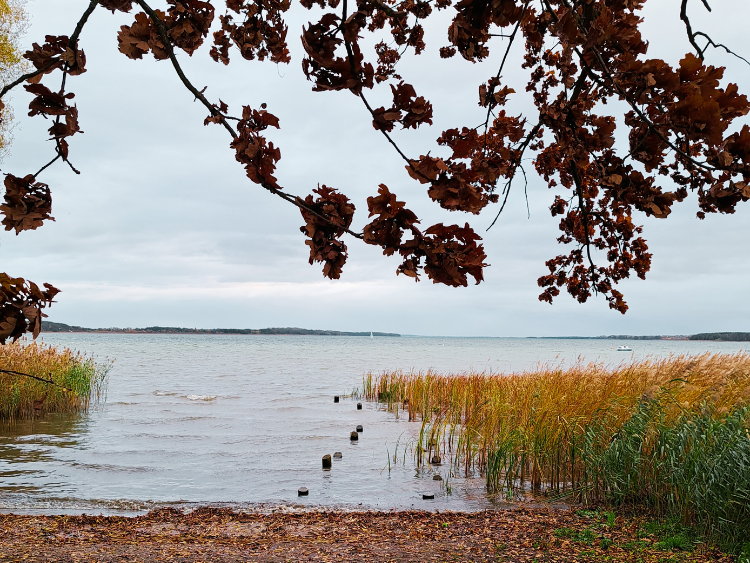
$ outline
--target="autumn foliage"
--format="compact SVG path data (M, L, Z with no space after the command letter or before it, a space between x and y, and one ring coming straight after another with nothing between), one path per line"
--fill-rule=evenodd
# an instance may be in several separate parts
M502 212L518 175L527 176L523 163L529 161L556 196L550 211L558 220L564 252L546 262L547 273L539 277L540 300L551 302L563 289L582 303L594 294L604 295L611 308L624 313L628 306L615 285L632 274L644 279L652 262L637 214L665 219L691 192L697 193L700 219L708 213L733 213L737 204L750 199L750 126L738 120L750 111L747 97L723 78L725 70L703 62L709 47L729 49L691 26L687 0L682 0L679 16L685 26L690 52L675 66L649 56L649 48L640 31L645 0L355 0L299 0L312 14L300 37L304 55L302 70L315 91L348 91L362 101L364 115L402 157L408 177L426 189L427 196L445 210L478 214L493 204ZM383 184L367 202L370 221L360 232L352 230L355 206L342 192L322 184L306 197L293 196L274 176L282 153L266 136L269 128L280 128L279 120L266 108L242 107L238 118L222 100L211 101L192 84L179 65L178 54L194 55L205 42L211 59L228 66L234 57L285 64L290 61L288 29L284 19L292 0L167 0L163 10L151 7L145 0L91 0L71 36L47 36L25 55L36 70L4 88L2 94L25 81L32 98L29 115L49 119L56 160L70 163L68 139L81 131L68 79L85 71L86 58L77 38L95 7L133 14L133 22L116 32L120 51L130 59L168 60L187 89L209 111L204 123L222 126L231 136L230 145L251 181L300 208L311 261L322 263L325 277L339 279L348 255L345 234L382 248L384 254L402 257L396 272L419 280L422 275L449 286L467 286L469 275L479 284L487 259L480 238L469 225L439 223L421 228L419 218ZM451 10L453 17L447 32L449 45L438 46L441 58L459 56L471 63L482 63L496 47L504 50L501 66L478 85L477 103L484 118L482 122L456 126L440 133L436 147L419 156L407 156L390 135L393 130L432 126L435 108L398 73L398 63L407 52L418 55L426 49L424 29L438 10ZM49 164L35 174L9 179L3 223L8 230L34 228L49 217L50 191L35 179ZM515 116L504 106L522 88L534 100L535 112ZM520 66L527 71L527 84L506 84L502 78L506 63ZM388 86L391 106L373 107L367 99L371 90ZM508 57L515 42L524 42L523 59L514 61ZM628 142L615 143L618 127L623 129ZM51 86L52 74L60 78L59 87ZM705 0L696 9L711 8Z

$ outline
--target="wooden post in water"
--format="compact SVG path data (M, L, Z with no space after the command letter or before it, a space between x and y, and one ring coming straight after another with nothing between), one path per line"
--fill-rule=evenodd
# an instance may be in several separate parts
M330 470L332 466L332 459L330 454L327 454L322 457L322 468L325 470Z

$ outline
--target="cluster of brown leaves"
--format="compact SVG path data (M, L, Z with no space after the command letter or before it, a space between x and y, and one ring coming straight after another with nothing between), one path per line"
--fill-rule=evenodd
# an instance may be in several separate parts
M491 126L481 133L474 129L464 128L444 131L437 143L452 149L452 156L446 159L421 155L420 161L412 161L406 171L415 179L424 184L429 184L428 195L442 207L452 211L462 211L478 214L490 203L496 203L500 197L495 192L498 181L513 173L520 159L521 150L512 146L523 139L525 130L523 121L516 117L507 116L502 110Z
M570 511L546 508L530 509L508 507L504 510L467 513L407 511L375 512L324 511L268 514L234 512L228 509L201 508L185 513L166 507L138 517L109 516L36 516L0 515L0 558L9 560L40 561L144 561L217 562L294 560L301 561L444 561L486 562L498 560L552 562L637 561L653 563L677 556L686 563L731 562L731 557L703 545L690 552L670 553L656 548L657 537L642 537L643 518L618 517L615 527L603 527L590 518L582 517ZM595 530L594 535L605 537L611 544L570 540ZM637 551L628 545L637 545Z
M405 203L397 200L396 195L391 193L386 185L380 184L378 196L369 197L367 201L370 217L375 217L364 229L364 242L382 247L384 255L390 256L398 252L404 259L396 271L418 280L420 268L435 282L455 287L468 285L467 276L471 275L477 283L482 282L486 256L483 246L477 243L480 239L467 223L465 226L436 224L421 232L416 226L419 222L416 215L405 207ZM411 235L411 239L402 242L405 231Z
M43 315L41 310L50 305L59 290L45 282L43 291L35 283L19 278L13 278L4 273L0 273L0 344L6 343L8 339L16 340L26 333L31 332L35 338L40 333Z
M47 35L43 46L34 43L31 50L26 52L24 56L40 73L29 79L25 89L34 96L29 105L29 116L42 115L45 119L53 116L54 122L48 130L56 145L56 151L64 160L68 160L69 150L68 138L80 132L77 106L68 104L74 97L73 93L65 92L64 81L60 90L55 92L40 83L43 76L59 69L66 75L76 76L86 72L85 66L86 60L85 54L76 44L71 44L69 36L55 36Z
M341 237L351 225L354 213L355 207L346 196L324 185L313 190L318 197L308 195L304 201L304 207L299 207L306 224L299 229L307 236L306 244L310 249L309 263L320 262L324 264L323 275L331 279L339 279L345 262L347 258L347 248Z
M134 23L129 26L122 26L118 35L119 50L130 59L140 59L150 51L157 61L169 58L169 52L174 46L191 55L202 45L210 29L214 16L214 8L211 3L198 0L168 0L170 6L166 14L160 10L154 10L157 19L153 19L145 12L136 13ZM132 9L131 3L118 2L116 9L127 12ZM168 38L169 48L165 43L164 34Z
M238 48L243 58L250 61L257 57L261 62L267 58L274 63L287 63L291 60L286 39L288 28L283 19L283 13L287 11L291 4L291 0L227 0L226 5L230 13L220 17L221 29L214 33L214 45L209 53L212 59L229 65L229 50L232 45Z
M360 32L365 26L365 18L358 12L344 21L336 13L328 12L318 22L303 29L302 44L307 55L303 60L303 70L308 79L315 82L314 91L349 90L356 94L360 93L363 88L372 88L375 72L373 65L364 61L364 56L359 46Z
M69 37L46 35L44 44L40 46L38 43L34 43L31 50L27 51L24 56L38 70L43 71L43 74L48 74L57 69L65 69L68 74L75 76L85 72L85 53L76 46L71 46ZM28 80L32 83L38 83L42 75L38 76Z
M244 106L242 117L237 126L238 135L233 139L230 146L236 151L236 160L244 165L247 175L253 182L278 189L277 179L273 176L277 162L281 159L280 151L272 142L268 142L261 133L270 127L279 128L279 121L277 117L267 111L264 103L259 110L255 110L248 106Z
M35 182L35 178L32 174L20 179L8 173L4 181L5 191L4 204L0 205L0 211L4 216L2 222L6 231L15 230L17 235L24 230L33 230L41 226L46 219L55 220L51 215L51 194L48 185L40 182Z
M393 129L395 123L400 123L403 128L416 128L423 124L432 124L433 110L431 103L421 96L417 96L416 92L412 86L401 81L398 85L391 85L393 97L393 105L387 109L382 107L373 111L373 126L377 129L389 132Z

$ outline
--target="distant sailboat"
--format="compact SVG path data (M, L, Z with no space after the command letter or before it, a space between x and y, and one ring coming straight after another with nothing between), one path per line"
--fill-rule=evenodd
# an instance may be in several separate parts
M370 334L370 338L373 339L374 337L372 331Z

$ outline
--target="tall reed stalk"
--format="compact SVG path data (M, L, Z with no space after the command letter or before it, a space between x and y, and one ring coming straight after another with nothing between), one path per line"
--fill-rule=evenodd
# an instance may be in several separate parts
M409 420L422 420L417 463L428 463L430 458L422 454L436 445L450 456L455 469L483 473L490 491L505 493L509 497L531 493L571 498L583 502L641 503L660 513L676 515L727 543L750 536L750 355L741 353L732 355L711 354L654 359L612 367L597 363L581 364L565 369L553 366L539 366L537 370L514 374L466 373L455 375L392 372L364 376L364 396L409 410Z
M0 368L32 375L39 378L52 381L54 384L47 383L28 377L0 372L0 420L11 420L29 418L42 415L48 412L75 412L87 410L91 400L101 399L110 363L98 364L91 358L66 348L54 347L35 342L28 343L20 341L0 346Z

